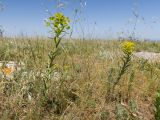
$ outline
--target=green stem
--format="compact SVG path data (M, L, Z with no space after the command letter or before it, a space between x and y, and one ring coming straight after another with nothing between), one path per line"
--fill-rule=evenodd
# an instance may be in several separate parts
M131 55L127 54L125 57L124 61L123 59L124 63L123 61L123 66L121 68L117 78L115 82L114 81L113 89L113 93L114 91L116 86L120 81L121 77L123 76L127 69L130 65L129 63L131 60Z

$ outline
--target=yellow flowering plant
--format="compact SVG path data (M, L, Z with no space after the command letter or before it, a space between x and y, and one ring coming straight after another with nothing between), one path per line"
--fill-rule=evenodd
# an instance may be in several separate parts
M53 39L54 44L51 49L50 53L48 54L49 60L47 64L47 65L44 77L43 78L43 83L44 87L42 91L42 94L44 101L43 105L44 104L48 104L52 107L54 108L54 112L57 113L58 113L60 108L61 110L66 104L64 106L64 102L67 103L67 101L66 101L62 98L63 92L61 89L63 84L63 81L60 79L61 75L56 69L57 69L60 67L58 63L57 65L55 62L56 57L59 55L61 49L60 48L60 43L62 39L67 32L70 28L69 23L70 23L70 19L62 13L58 12L59 13L56 13L52 16L49 17L45 22L46 22L46 26L50 28L51 30L51 35L53 35L52 41ZM50 94L52 94L53 90L56 97L53 95L51 98ZM58 80L55 79L59 78L58 79ZM52 104L49 103L51 102ZM55 80L52 80L53 79ZM58 102L55 102L56 101Z
M52 68L54 66L53 62L56 56L57 56L59 45L63 36L67 33L65 32L70 29L69 22L70 24L70 19L66 16L63 15L63 13L59 12L57 13L56 13L52 16L49 17L45 22L46 22L46 26L51 28L51 32L54 37L53 38L54 43L55 45L49 54L49 61L48 68Z
M53 39L54 44L51 49L51 50L48 55L49 59L47 65L44 78L43 77L44 89L44 96L46 96L46 94L49 89L51 85L51 80L56 68L59 67L57 66L59 65L54 62L57 56L59 55L60 51L60 43L62 39L67 32L70 28L69 23L70 23L70 19L62 13L60 12L56 13L55 14L50 16L45 22L47 27L49 27L51 31L51 35L53 36L52 41Z
M54 62L55 59L59 53L60 50L59 47L61 41L63 36L66 34L67 30L71 29L70 28L69 23L70 23L70 19L66 16L62 14L64 13L57 12L59 13L55 13L54 15L49 17L45 22L46 22L46 26L49 27L50 27L52 34L54 37L53 36L54 45L51 50L49 54L48 53L49 59L47 66L47 69L46 78L49 79L48 77L51 76L51 75L54 70L56 66L56 64Z
M116 86L120 81L121 77L124 75L128 68L131 64L130 64L133 53L135 46L135 44L134 43L129 41L126 41L121 44L121 48L124 54L124 56L122 58L123 63L121 67L120 65L120 71L119 69L118 75L113 85L113 92Z

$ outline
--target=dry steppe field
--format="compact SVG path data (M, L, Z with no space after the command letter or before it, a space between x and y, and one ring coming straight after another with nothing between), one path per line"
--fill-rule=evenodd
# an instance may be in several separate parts
M115 120L113 119L122 120L155 120L155 107L157 95L157 91L159 90L160 82L160 61L159 57L160 47L160 42L152 41L134 41L135 47L129 65L117 83L115 81L119 75L123 65L124 59L124 54L121 48L122 40L90 40L72 39L62 40L59 48L58 55L54 61L54 71L45 78L46 74L45 72L48 59L48 54L54 45L53 41L44 37L36 37L32 38L26 37L17 37L13 38L0 38L0 64L1 68L0 77L0 119L3 120L42 120Z

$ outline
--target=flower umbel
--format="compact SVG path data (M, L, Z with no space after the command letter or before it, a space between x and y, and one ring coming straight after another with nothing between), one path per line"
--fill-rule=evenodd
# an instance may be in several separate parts
M135 47L135 43L127 41L123 43L122 44L122 49L125 54L130 55L133 53Z
M60 35L65 32L66 32L66 30L70 29L69 22L70 24L70 19L62 14L62 13L59 12L54 15L48 18L47 22L46 20L46 24L49 28L49 26L54 30L51 32L55 32L55 33L57 36L58 38L59 36Z

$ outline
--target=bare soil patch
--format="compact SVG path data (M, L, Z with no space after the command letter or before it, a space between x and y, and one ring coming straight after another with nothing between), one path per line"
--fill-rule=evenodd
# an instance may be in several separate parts
M138 52L134 53L134 57L135 56L139 58L141 58L151 61L158 61L156 62L160 61L160 53L151 52L147 52L141 51L143 52Z

